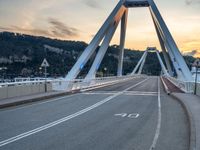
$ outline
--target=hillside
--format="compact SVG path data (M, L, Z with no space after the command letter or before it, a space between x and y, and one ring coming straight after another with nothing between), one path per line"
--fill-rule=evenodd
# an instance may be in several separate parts
M39 37L27 35L7 32L0 32L0 67L6 67L8 70L1 70L1 77L12 78L21 76L22 77L43 77L43 70L41 70L40 66L44 58L46 58L50 65L48 69L49 76L52 77L65 76L70 69L77 60L87 45L87 43L78 41L65 41L54 39L47 38L43 37ZM99 72L100 75L104 73L108 75L116 75L117 70L118 46L114 45L109 47L108 51L100 67ZM124 70L124 74L130 73L144 52L129 49L125 49ZM143 72L144 73L152 75L159 75L161 69L155 53L150 53L147 58L147 60ZM95 53L86 66L82 71L80 75L82 78L86 74L93 61ZM186 57L186 60L189 66L195 59L191 57ZM104 70L105 66L107 69L106 73ZM97 48L96 52L99 50Z

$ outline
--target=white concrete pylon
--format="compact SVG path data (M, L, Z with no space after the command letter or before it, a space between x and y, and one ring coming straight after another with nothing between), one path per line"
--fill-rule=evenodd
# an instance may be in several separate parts
M146 53L147 55L148 50L146 50L137 64L134 69L132 73L130 74L132 75L136 74L137 71L142 62L145 57Z
M176 72L178 69L182 74L183 75L179 78L182 78L182 80L191 81L193 80L192 75L183 58L174 40L161 15L158 9L153 0L148 0L149 4L150 11L152 14L155 20L158 24L157 24L160 28L162 31L164 36L165 36L167 44L168 42L168 47L169 47L168 51L172 51L173 55L174 53L174 58L178 65L178 68L176 68Z
M169 76L169 74L161 58L158 50L156 50L156 53L160 64L163 72L165 74L163 75Z
M72 80L76 78L79 73L83 68L87 62L98 46L100 42L101 42L105 35L109 27L114 21L116 19L114 19L115 17L126 9L124 5L125 0L120 0L117 5L114 9L110 15L106 20L100 29L94 37L93 39L88 46L83 52L81 56L80 56L75 64L65 78L65 80Z
M145 55L140 66L139 70L137 74L139 74L139 76L142 72L146 59L148 53L149 52L145 53Z
M114 34L122 16L125 13L123 12L121 13L120 13L118 17L117 17L115 21L111 26L107 32L103 41L100 48L92 65L89 72L86 77L85 80L94 79L95 79L96 75L96 73L98 70L105 54L108 48L110 42Z
M173 76L173 73L172 68L170 62L169 56L166 50L165 43L164 45L164 40L162 38L161 33L160 33L155 21L153 15L152 17L155 28L158 38L158 40L159 40L162 51L162 53L164 57L167 68L170 75L171 76Z
M168 51L170 57L170 61L171 60L174 67L176 71L177 75L179 79L184 79L184 77L182 73L179 69L179 66L177 62L174 54L173 51L172 51L170 46L169 45L168 41L167 41L165 36L164 35L157 22L155 22L158 30L159 30L159 32L163 40L164 44Z
M127 23L128 13L128 9L127 7L126 11L125 11L121 21L121 26L120 41L119 52L118 65L118 69L117 74L118 76L122 76L123 72L123 65L124 51L125 41L126 33Z
M115 8L105 22L88 46L84 51L76 63L70 71L66 77L65 80L71 80L75 79L81 70L85 65L100 43L107 33L112 23L119 17L121 13L124 13L124 11L131 7L149 7L155 26L156 30L161 46L166 64L169 71L170 72L172 72L169 59L170 58L171 61L176 71L178 78L187 81L191 81L193 80L192 75L183 58L174 40L157 7L153 0L120 0L116 7ZM125 36L127 20L127 19L126 13L124 18L123 16L121 30L120 46L120 50L118 68L118 76L122 75L123 58L124 50ZM141 64L144 64L145 58L144 60L145 55L144 55L139 62L135 68L132 73L132 75L135 74ZM166 50L167 50L170 57L167 57L168 56ZM102 55L100 60L103 59ZM106 46L108 42L105 42Z

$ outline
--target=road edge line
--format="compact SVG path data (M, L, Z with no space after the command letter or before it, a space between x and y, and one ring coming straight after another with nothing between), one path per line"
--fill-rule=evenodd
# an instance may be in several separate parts
M171 96L174 100L178 101L179 105L180 103L187 117L187 119L189 122L189 137L190 135L189 140L189 150L196 150L196 129L193 116L192 113L185 103L180 99L173 94L173 92L171 93L168 88L163 79L162 78L161 76L161 80L164 86L164 88L167 94Z
M156 128L156 130L152 144L150 148L150 150L154 150L156 146L160 133L161 126L162 120L162 116L161 105L161 101L160 86L161 88L160 81L160 77L158 77L158 97L157 95L158 101L158 120Z
M164 88L167 94L170 95L171 91L170 93L169 89L163 79L163 77L161 77L161 80L164 86Z

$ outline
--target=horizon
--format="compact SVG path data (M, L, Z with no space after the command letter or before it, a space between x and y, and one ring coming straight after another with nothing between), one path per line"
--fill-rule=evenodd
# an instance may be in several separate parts
M0 32L1 33L9 33L22 35L29 36L40 37L44 38L48 38L52 40L59 40L64 42L67 41L68 41L83 42L87 44L90 44L84 41L80 41L71 39L72 40L64 39L59 39L51 37L36 35L27 34L23 33L15 32L1 31ZM184 53L183 52L183 56L191 56L195 58L198 58L199 60L199 57L195 57L194 54L196 52L191 51L191 52L188 53L190 54ZM144 49L139 49L129 48L125 47L126 50L136 51L140 51L144 52L145 51L147 47ZM114 43L109 45L111 47L117 45L115 46L119 46L119 44L117 44ZM162 53L161 49L159 49L156 47L158 51Z
M6 31L37 36L42 36L54 39L67 40L82 41L89 43L98 30L119 0L106 1L106 0L99 1L95 0L67 0L69 1L62 0L58 3L54 0L45 0L41 2L37 0L33 1L17 0L14 2L10 0L6 1L0 1L0 19L5 21L0 23L0 32ZM180 50L183 54L198 57L200 57L200 39L198 38L199 32L198 27L200 23L200 8L200 0L178 0L172 3L161 0L154 0L162 14L165 21L175 39ZM145 50L147 46L156 46L159 50L160 47L153 24L150 14L147 8L138 8L136 9L130 9L129 14L126 43L125 47L129 49L141 50ZM111 45L119 45L119 26L112 40Z

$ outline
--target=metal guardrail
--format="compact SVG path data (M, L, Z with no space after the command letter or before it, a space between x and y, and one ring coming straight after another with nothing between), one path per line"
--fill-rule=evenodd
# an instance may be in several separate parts
M33 81L42 81L46 79L44 78L36 77L34 78L14 78L15 83L16 82L20 82Z
M52 86L53 90L60 91L58 90L63 90L67 91L79 89L86 88L94 86L98 86L104 84L112 83L113 82L122 81L126 79L135 78L140 76L138 75L130 76L130 75L128 76L123 76L119 77L115 76L111 77L107 77L92 79L85 80L83 79L77 79L69 81L70 80L58 79L47 79L47 81L46 82L52 84ZM0 88L13 86L17 86L30 85L43 84L45 83L45 80L42 80L40 77L40 80L27 80L27 78L24 82L23 78L19 79L23 81L19 82L16 82L0 83ZM16 81L18 81L17 79Z
M174 84L174 85L178 87L186 93L194 93L195 84L194 80L193 82L189 82L176 79L177 78L169 77L165 77L170 81ZM198 87L200 87L200 82L196 83L198 84Z
M52 89L58 91L66 91L77 90L81 89L90 88L95 86L99 86L107 84L111 84L116 82L120 82L126 80L142 76L140 75L141 76L137 75L133 75L135 76L129 76L113 77L108 77L92 79L88 79L86 80L82 79L78 79L70 81L64 80L53 80L52 83Z
M24 81L20 82L12 82L4 83L0 83L0 88L4 87L15 86L25 85L36 84L40 84L46 82L44 81ZM49 83L53 81L47 80L48 84Z

